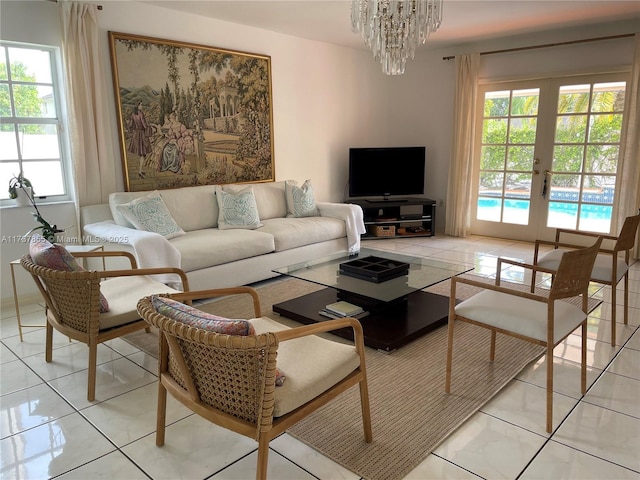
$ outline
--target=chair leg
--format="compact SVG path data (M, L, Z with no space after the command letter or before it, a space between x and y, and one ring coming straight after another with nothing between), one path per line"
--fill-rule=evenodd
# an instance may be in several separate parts
M372 442L372 430L370 410L369 398L367 382L366 377L359 383L361 401L361 405L364 433L365 442L370 443Z
M547 362L546 403L546 429L547 433L552 433L553 421L553 345L548 343L547 348L547 354L546 356Z
M151 333L151 329L150 327L146 327L145 330L146 333Z
M586 371L587 351L587 325L586 321L582 323L581 332L582 337L581 342L581 393L584 394L586 393L587 379Z
M87 400L91 401L95 400L96 377L97 375L97 343L90 340L89 347L89 354L88 377L88 387Z
M262 432L259 439L257 468L256 473L256 480L267 480L268 453L269 455L269 440L268 433Z
M446 369L445 392L450 394L451 388L452 361L453 340L454 330L454 323L455 315L450 313L448 323L448 342L446 364Z
M490 360L492 363L495 359L495 355L496 337L497 335L495 330L491 330L490 352Z
M47 321L46 328L45 353L45 361L48 363L52 361L52 356L53 328L51 324Z
M615 346L616 342L616 285L612 283L611 288L611 324L612 322L611 331L611 347Z
M624 303L623 307L624 311L624 324L628 326L628 307L629 285L629 276L628 269L624 276Z
M163 384L161 380L159 380L158 385L157 413L156 432L156 446L163 446L165 442L165 431L166 417L167 395L167 391Z

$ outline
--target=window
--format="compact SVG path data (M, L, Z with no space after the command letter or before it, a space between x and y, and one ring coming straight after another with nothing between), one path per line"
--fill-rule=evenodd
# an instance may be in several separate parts
M55 48L5 42L0 42L0 199L3 205L10 205L8 189L9 180L20 173L30 180L40 203L52 200L64 200L69 199L65 174L64 153L61 131L61 99L57 77Z

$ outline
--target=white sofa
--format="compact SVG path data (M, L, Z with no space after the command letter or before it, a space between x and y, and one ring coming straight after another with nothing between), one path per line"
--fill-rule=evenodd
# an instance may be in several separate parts
M136 229L123 217L116 206L147 195L152 192L118 192L110 195L109 204L81 207L81 219L85 242L103 243L105 250L128 250L136 256L139 267L178 266L187 273L191 290L215 288L247 284L277 276L273 269L344 251L354 253L360 249L360 236L365 230L360 207L349 204L315 202L320 216L296 218L287 217L287 204L284 181L234 185L224 186L225 191L235 191L251 186L256 200L261 226L254 229L218 229L219 210L213 185L161 190L160 195L174 220L187 234L168 239L159 234ZM173 283L173 278L162 278L165 283ZM112 261L108 268L121 268Z

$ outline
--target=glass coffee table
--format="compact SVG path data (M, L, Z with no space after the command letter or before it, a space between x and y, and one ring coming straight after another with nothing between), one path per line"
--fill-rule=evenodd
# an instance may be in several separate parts
M446 323L448 316L449 297L424 292L423 289L473 269L451 263L399 253L363 248L357 256L350 256L345 252L272 270L280 274L321 285L327 288L287 301L273 305L273 311L305 325L328 320L320 312L326 305L342 300L363 308L368 314L358 317L363 327L366 345L387 352L394 350ZM408 270L393 279L376 281L363 279L364 275L345 274L341 269L342 264L349 262L347 266L360 264L359 259L366 264L372 256L377 261L389 260L389 265L408 264ZM351 328L332 333L348 338L352 338Z

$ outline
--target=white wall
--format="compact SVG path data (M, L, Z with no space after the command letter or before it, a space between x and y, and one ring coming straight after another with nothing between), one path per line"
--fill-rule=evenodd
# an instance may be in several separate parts
M271 56L273 92L275 171L276 180L312 178L319 200L342 201L347 177L348 147L353 146L379 146L424 145L428 146L426 196L438 200L445 199L451 144L451 132L455 71L454 61L442 61L442 56L514 46L519 43L536 44L562 40L574 31L552 37L547 32L538 39L526 38L466 46L440 51L424 50L407 67L405 76L386 77L367 51L353 50L244 26L176 12L131 1L108 1L99 13L103 57L108 64L108 31L137 34L249 52ZM512 76L547 69L560 70L570 58L576 68L597 68L602 65L628 64L631 60L631 39L617 41L615 49L594 45L537 50L524 53L483 57L483 76ZM2 39L60 46L60 30L56 3L44 1L19 1L1 0L0 5L0 34ZM3 236L22 235L34 225L25 208L5 208L0 213L0 232ZM26 252L24 245L0 244L1 297L4 301L11 296L8 262ZM47 207L47 216L60 225L75 225L72 204ZM110 98L112 124L114 161L121 174L121 164L113 90L103 92ZM20 293L35 293L31 280L25 278L20 285ZM444 231L444 209L439 207L437 231ZM633 31L631 26L621 24L608 28L621 32ZM598 32L592 28L576 36L581 37L595 36ZM112 85L110 66L106 66L107 84Z

